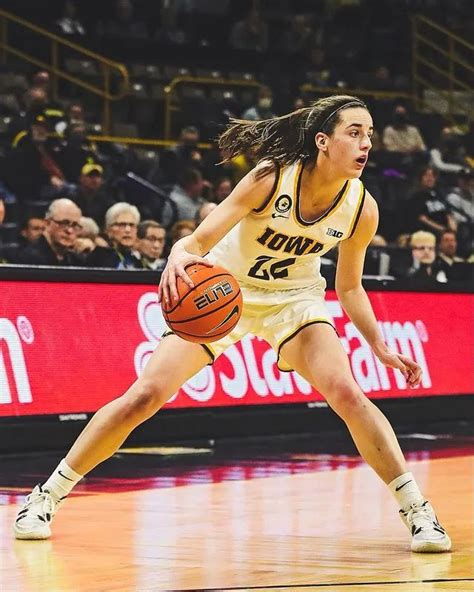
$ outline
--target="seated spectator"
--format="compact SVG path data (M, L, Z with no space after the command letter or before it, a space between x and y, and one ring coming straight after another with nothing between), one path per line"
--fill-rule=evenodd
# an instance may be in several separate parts
M452 266L455 263L459 263L465 260L457 255L457 241L456 232L449 230L445 230L440 234L438 248L438 256L441 261L445 263L448 268Z
M136 207L125 202L119 202L110 207L105 214L105 233L108 239L109 247L96 246L94 250L88 256L86 260L87 265L91 267L101 267L119 269L142 269L140 260L136 257L132 250L135 244L137 236L137 228L140 221L140 213Z
M60 35L73 36L86 35L85 27L77 17L77 8L76 3L72 0L65 0L63 7L62 17L55 22Z
M9 139L11 139L12 148L16 148L27 133L32 120L37 115L42 115L47 104L47 94L43 89L34 87L29 89L23 94L21 102L21 110L16 117L13 117L9 125L8 132Z
M102 24L98 26L98 34L103 35L107 37L111 37L127 39L145 39L149 36L145 22L134 19L134 7L131 0L116 0L115 4L114 17Z
M227 172L231 177L235 185L249 172L254 168L257 162L251 150L248 150L243 153L231 159L230 161L225 163Z
M23 264L58 266L84 266L84 261L73 250L80 227L81 212L75 203L68 199L60 198L51 203L45 215L45 227L43 235L39 237L37 241L24 248L19 248L12 257L11 262Z
M170 194L170 199L176 204L178 212L178 221L183 220L193 220L199 207L206 202L202 197L204 182L201 174L199 170L192 168L188 168L183 171L179 182Z
M242 114L242 119L255 121L269 119L276 116L271 109L273 102L273 94L270 88L266 87L261 87L258 92L257 104L252 106Z
M397 105L393 113L392 123L388 125L384 128L382 140L384 147L387 152L387 165L409 173L416 166L426 162L426 146L419 130L416 126L409 123L409 117L406 108L402 105Z
M203 165L203 156L201 151L198 147L199 138L200 138L198 129L193 126L188 126L181 129L179 142L172 148L163 152L159 162L159 170L150 174L149 180L156 185L169 185L176 184L183 169L191 167L201 169Z
M412 234L410 241L411 254L411 258L403 262L399 261L397 266L392 266L391 273L399 278L409 278L417 281L421 284L427 283L438 282L444 283L448 280L442 264L436 257L436 237L432 232L419 231Z
M46 226L46 221L42 218L34 216L30 216L22 223L20 231L19 243L20 247L26 248L37 241L44 233Z
M83 255L87 255L93 251L97 246L108 247L108 243L99 235L100 230L98 225L93 218L81 216L80 223L81 229L75 242L74 249L75 252Z
M77 184L81 175L82 169L86 164L91 162L98 163L103 159L98 152L96 144L91 142L87 138L85 123L74 123L66 129L65 139L62 143L59 153L57 155L57 159L67 181L71 183Z
M395 84L392 78L391 73L389 69L386 65L378 65L373 72L371 79L368 83L368 88L375 90L386 91L393 91L395 88Z
M161 24L154 34L154 39L160 43L171 45L182 45L188 42L186 34L183 29L180 28L177 23L177 12L174 6L170 4L163 3L161 15Z
M166 264L166 259L163 255L165 246L166 236L166 230L162 225L152 220L147 220L140 223L137 230L137 239L135 245L135 251L140 260L143 269L155 270L164 268Z
M411 222L416 229L431 231L438 235L443 231L448 229L456 231L457 226L454 218L443 195L439 191L437 187L437 176L436 171L431 167L427 166L422 168L418 176L418 188L412 196L408 203L408 213L411 217Z
M198 226L217 206L217 204L212 202L206 202L199 208L196 214L195 219L195 225Z
M40 196L53 196L61 191L65 185L65 181L63 173L55 159L56 157L48 142L48 132L47 121L43 115L37 115L31 122L29 130L14 147L9 156L9 162L5 174L10 186L19 199L36 199Z
M86 126L86 121L85 117L84 110L82 103L78 101L73 101L68 105L66 112L68 127L70 127L76 124L81 124Z
M456 174L467 168L466 153L462 143L462 138L449 127L446 127L442 129L439 141L436 147L432 148L430 152L431 163L443 177L446 183L452 182Z
M232 191L234 186L232 180L228 177L221 177L214 185L214 196L216 203L221 203Z
M377 234L375 235L374 235L369 245L371 247L386 247L387 243L386 239L382 236L378 234Z
M192 220L182 220L175 223L172 227L170 233L171 245L173 245L179 240L193 233L196 228L196 223Z
M82 167L78 185L73 187L70 193L70 197L80 208L84 216L90 217L94 219L101 228L104 223L106 211L113 205L115 201L104 187L103 170L101 165L94 163L87 163Z
M254 7L249 10L245 19L237 22L233 26L230 34L229 43L230 47L234 49L252 51L263 52L268 49L268 25L262 19L260 13L257 8Z
M302 14L297 14L292 17L290 29L283 35L282 44L282 50L293 56L300 57L306 56L310 52L312 44L314 40L314 36L312 28L308 23L306 15Z
M309 63L303 64L304 72L304 82L317 86L327 87L337 85L339 77L329 63L324 48L316 46L310 50Z
M474 172L472 171L461 171L457 176L457 186L451 189L446 198L446 201L449 207L457 225L457 232L460 250L465 257L472 252L473 248L474 208Z

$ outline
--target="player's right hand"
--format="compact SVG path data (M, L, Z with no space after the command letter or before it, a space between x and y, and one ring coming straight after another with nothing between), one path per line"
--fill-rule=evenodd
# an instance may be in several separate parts
M158 291L158 302L163 301L166 306L178 300L177 279L179 277L191 288L195 286L185 270L186 267L194 263L199 263L210 267L214 266L211 262L204 258L188 252L179 240L172 248L165 268L162 274Z

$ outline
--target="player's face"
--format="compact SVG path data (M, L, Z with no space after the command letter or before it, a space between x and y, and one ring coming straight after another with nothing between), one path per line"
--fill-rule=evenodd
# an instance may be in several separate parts
M371 138L373 134L373 122L370 113L365 109L356 107L347 109L340 112L340 121L337 125L332 135L328 137L327 144L328 149L327 154L333 166L341 169L341 176L348 178L356 178L360 177L364 169L368 159L369 152L372 146Z

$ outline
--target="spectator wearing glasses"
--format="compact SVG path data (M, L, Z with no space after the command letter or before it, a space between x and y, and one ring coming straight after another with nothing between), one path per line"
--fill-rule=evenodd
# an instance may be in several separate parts
M83 259L73 251L74 246L80 227L81 211L73 201L61 197L51 203L45 215L45 227L43 235L39 237L37 241L24 249L20 249L12 257L12 263L55 266L84 266Z
M87 264L91 267L101 267L117 269L142 269L141 261L136 257L132 250L136 242L137 236L137 228L140 221L140 213L136 207L126 202L119 202L110 207L105 214L105 233L110 247L105 247L97 246L94 250L87 258Z
M411 256L411 260L399 266L398 269L393 269L393 273L396 277L409 278L412 280L418 281L422 284L439 282L443 283L447 283L447 277L444 269L444 265L436 256L436 237L433 233L424 231L417 231L411 235L410 242Z
M136 253L140 259L141 263L143 269L155 270L164 268L167 259L163 255L165 246L166 234L165 228L160 224L152 220L146 220L139 224L137 230L137 240L135 246Z

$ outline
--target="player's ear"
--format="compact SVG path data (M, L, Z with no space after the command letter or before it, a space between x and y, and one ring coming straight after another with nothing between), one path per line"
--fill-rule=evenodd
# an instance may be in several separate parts
M315 137L315 144L319 151L326 151L327 149L327 143L328 137L325 133L321 132L318 132Z

